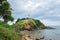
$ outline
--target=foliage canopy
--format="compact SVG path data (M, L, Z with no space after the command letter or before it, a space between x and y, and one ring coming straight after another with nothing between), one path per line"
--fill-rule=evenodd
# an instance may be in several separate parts
M1 16L4 20L4 22L13 21L14 19L11 15L11 10L9 2L6 0L0 0L0 18Z

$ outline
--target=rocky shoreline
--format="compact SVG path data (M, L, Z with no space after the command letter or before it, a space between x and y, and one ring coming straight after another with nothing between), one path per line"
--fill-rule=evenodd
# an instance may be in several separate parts
M45 25L38 20L29 18L25 18L25 19L22 20L21 18L20 20L16 22L16 25L14 29L18 32L19 32L21 33L19 33L21 36L21 40L45 40L44 36L39 38L37 37L38 38L34 37L34 34L32 38L32 35L30 35L31 33L29 32L33 31L32 32L37 30L46 29L56 29L54 28L45 26ZM25 31L23 32L20 31Z
M27 35L23 35L21 40L44 40L44 37L40 38L32 38L31 36Z

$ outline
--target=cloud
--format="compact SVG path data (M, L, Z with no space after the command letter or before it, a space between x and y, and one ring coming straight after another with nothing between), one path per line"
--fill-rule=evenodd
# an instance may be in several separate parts
M46 19L44 19L40 21L43 22L46 26L50 26L48 25L53 26L60 26L60 21L54 21Z
M58 24L60 21L59 17L60 19L60 0L15 0L11 1L13 0L7 0L10 2L11 6L12 7L14 11L12 11L13 14L12 15L15 19L20 18L27 17L36 18L40 20L41 19L44 24L49 25L55 25L53 24L60 25ZM47 21L48 21L48 22L47 23Z

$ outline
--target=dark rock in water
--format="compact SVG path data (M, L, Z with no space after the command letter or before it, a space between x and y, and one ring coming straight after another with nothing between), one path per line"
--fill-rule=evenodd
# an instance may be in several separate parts
M37 39L35 40L39 40L41 39Z
M40 39L44 39L44 36L40 38Z
M51 40L53 39L48 39Z
M44 25L40 25L39 28L45 29L45 26Z
M49 27L45 27L45 29L55 29L57 28Z

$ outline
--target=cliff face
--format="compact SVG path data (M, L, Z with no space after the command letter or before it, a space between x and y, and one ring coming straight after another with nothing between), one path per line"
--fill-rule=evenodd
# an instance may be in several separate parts
M21 19L17 21L15 25L16 25L16 29L18 30L22 29L23 30L33 30L39 28L44 28L44 24L42 23L38 20L29 18L24 18L26 19Z

